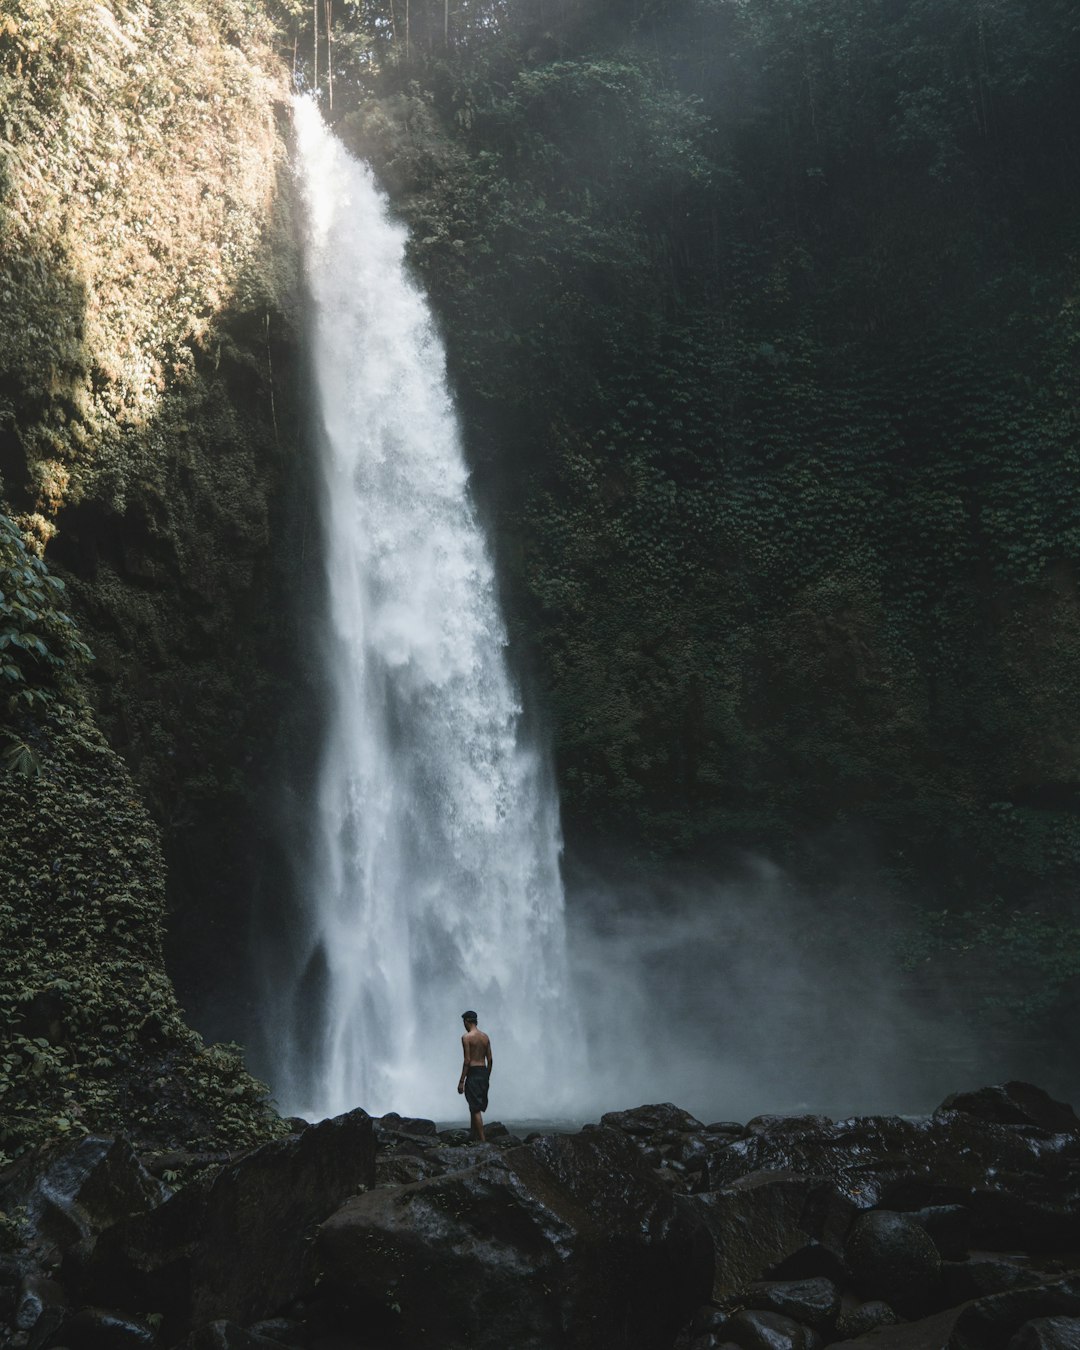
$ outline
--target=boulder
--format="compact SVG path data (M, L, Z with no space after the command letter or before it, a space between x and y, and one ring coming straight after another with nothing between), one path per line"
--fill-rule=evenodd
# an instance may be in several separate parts
M1039 1319L1080 1318L1080 1275L1073 1274L1044 1284L1011 1290L982 1298L964 1307L957 1319L950 1350L1005 1350L1011 1338L1029 1322Z
M347 1203L321 1227L317 1245L322 1303L343 1329L362 1324L373 1339L394 1346L437 1345L444 1350L548 1350L555 1345L571 1350L614 1344L644 1350L671 1343L690 1311L709 1295L710 1255L707 1233L686 1206L653 1181L629 1140L616 1130L602 1129L571 1136L544 1136L529 1145L482 1155L472 1167L395 1189L374 1190Z
M910 1215L878 1210L861 1215L852 1226L845 1250L847 1264L856 1287L866 1298L883 1300L907 1318L918 1317L928 1311L940 1285L941 1265L939 1253L924 1228Z
M375 1184L374 1142L370 1118L360 1110L314 1125L300 1134L266 1144L218 1173L194 1181L155 1210L109 1227L95 1242L70 1253L63 1268L65 1281L86 1300L163 1314L163 1341L168 1345L195 1328L222 1318L242 1325L276 1313L314 1281L310 1238L316 1226L360 1188Z
M774 1312L821 1330L833 1327L840 1309L840 1294L832 1280L820 1277L796 1281L763 1282L751 1285L744 1297L750 1308Z
M996 1124L1030 1126L1051 1133L1080 1131L1080 1120L1070 1105L1057 1101L1042 1089L1026 1082L1010 1081L1003 1085L990 1086L971 1092L952 1094L938 1108L939 1113L957 1112Z
M157 1344L156 1334L148 1324L141 1319L111 1310L87 1306L71 1316L44 1342L43 1350L63 1347L67 1350L149 1350Z
M618 1130L634 1136L648 1137L660 1133L670 1134L704 1132L705 1126L688 1112L670 1103L644 1105L630 1110L606 1113L601 1118L601 1126Z
M1008 1350L1080 1350L1080 1319L1061 1317L1035 1319L1025 1324L1008 1343Z
M375 1120L375 1124L394 1131L405 1134L431 1138L433 1143L437 1137L437 1129L434 1121L424 1118L403 1117L392 1111Z
M844 1309L840 1314L837 1321L837 1332L841 1337L850 1338L862 1336L878 1328L897 1324L901 1320L891 1306L881 1300L869 1300Z
M246 1329L228 1320L219 1319L198 1328L185 1339L178 1350L281 1350L281 1342L261 1334L255 1329Z
M823 1343L818 1333L794 1320L773 1312L752 1310L744 1310L731 1317L724 1326L723 1335L725 1340L745 1350L819 1350Z
M969 1301L1015 1288L1048 1283L1055 1278L1052 1273L1022 1254L992 1253L973 1253L968 1260L961 1262L944 1262L942 1268L942 1295L945 1302L953 1304Z
M905 1323L882 1326L853 1338L833 1343L829 1350L951 1350L951 1337L960 1309L950 1309L927 1318Z
M142 1166L127 1139L90 1136L60 1147L24 1155L0 1175L0 1209L8 1213L21 1211L29 1246L36 1259L49 1266L55 1263L63 1252L94 1233L132 1215L143 1213L163 1203L173 1193Z
M971 1245L971 1215L967 1206L957 1205L925 1206L911 1213L910 1217L917 1221L930 1236L943 1260L964 1260Z
M713 1239L715 1262L712 1297L717 1301L763 1278L771 1267L816 1242L817 1236L806 1216L817 1193L825 1186L819 1178L783 1171L761 1171L742 1178L719 1191L687 1197L687 1201L700 1214Z
M305 1324L290 1318L276 1318L265 1320L251 1325L247 1330L251 1333L285 1346L306 1346L310 1338L309 1331Z

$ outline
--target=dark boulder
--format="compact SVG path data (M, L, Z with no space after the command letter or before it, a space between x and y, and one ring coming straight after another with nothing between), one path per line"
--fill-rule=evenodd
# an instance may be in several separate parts
M851 1338L862 1336L878 1328L897 1324L901 1320L891 1306L882 1300L869 1300L844 1309L839 1315L836 1328L839 1336Z
M960 1310L950 1309L929 1317L911 1322L883 1325L853 1338L833 1343L829 1350L951 1350L952 1344L951 1335Z
M823 1343L818 1333L794 1320L773 1312L752 1310L743 1310L729 1319L723 1329L724 1339L744 1350L819 1350Z
M228 1320L220 1319L197 1328L184 1340L178 1350L281 1350L281 1342L261 1334L253 1329L246 1329Z
M943 1260L963 1260L971 1247L971 1214L967 1207L960 1205L939 1205L924 1207L911 1213L910 1217L917 1221L930 1236Z
M1070 1105L1057 1101L1042 1089L1026 1082L1010 1081L1003 1085L990 1086L975 1091L950 1095L938 1109L939 1113L957 1112L994 1124L1030 1126L1051 1133L1080 1131L1080 1120Z
M1080 1319L1060 1317L1035 1319L1025 1324L1008 1343L1007 1350L1080 1350Z
M274 1318L255 1323L248 1328L249 1332L284 1346L305 1346L310 1338L307 1326L303 1323L290 1318Z
M572 1136L544 1136L530 1145L482 1155L472 1167L401 1188L374 1190L349 1202L322 1226L317 1245L322 1274L320 1296L343 1328L362 1325L391 1346L437 1345L444 1350L549 1350L553 1346L584 1350L608 1344L648 1350L672 1342L688 1311L709 1296L710 1258L707 1234L688 1208L654 1182L631 1143L617 1131L604 1129Z
M197 1179L155 1210L107 1229L91 1246L71 1253L64 1265L65 1281L86 1300L161 1313L166 1345L197 1327L223 1317L241 1325L275 1314L314 1281L310 1238L316 1226L360 1188L374 1185L374 1142L370 1118L360 1110L312 1126L303 1133L266 1144L213 1176Z
M21 1213L31 1252L44 1264L53 1264L63 1252L94 1233L132 1215L143 1213L161 1204L172 1194L169 1188L146 1172L126 1139L91 1136L43 1152L25 1154L0 1175L0 1211Z
M924 1228L911 1216L888 1211L873 1211L860 1216L853 1225L846 1246L846 1260L856 1287L866 1298L883 1300L907 1318L915 1318L929 1311L940 1285L941 1265L938 1251Z
M755 1309L775 1312L820 1330L833 1327L840 1308L840 1294L835 1284L827 1278L812 1278L796 1281L758 1283L751 1286L744 1296L748 1306Z
M704 1132L705 1126L689 1113L671 1103L644 1105L630 1110L606 1113L601 1118L601 1126L618 1130L634 1136L648 1137L660 1133L671 1134Z
M1044 1284L1053 1281L1054 1275L1022 1254L988 1253L973 1253L968 1260L961 1262L944 1262L942 1268L942 1294L944 1303L955 1304L973 1300L1019 1287Z
M377 1186L381 1187L402 1185L424 1180L432 1176L442 1175L447 1169L437 1161L424 1154L403 1154L377 1155L375 1166Z
M68 1350L148 1350L157 1344L156 1334L150 1325L141 1319L111 1310L94 1307L85 1307L68 1318L44 1343L43 1350L64 1347Z
M404 1134L431 1138L433 1143L437 1137L437 1129L434 1121L424 1118L403 1117L392 1111L375 1120L375 1125Z
M1005 1350L1012 1337L1027 1323L1037 1319L1080 1317L1080 1275L1074 1274L1040 1285L1016 1289L982 1298L964 1307L957 1320L950 1350Z
M821 1201L820 1192L831 1188L819 1178L785 1171L761 1171L742 1178L718 1191L686 1197L702 1217L713 1239L715 1258L713 1297L716 1301L763 1278L777 1264L819 1243L820 1229L814 1231L821 1215L829 1210Z

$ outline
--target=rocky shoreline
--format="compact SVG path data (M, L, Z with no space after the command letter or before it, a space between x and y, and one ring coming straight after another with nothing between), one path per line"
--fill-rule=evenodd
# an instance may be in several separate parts
M518 1137L493 1124L484 1146L429 1121L351 1112L238 1155L139 1154L128 1140L90 1137L19 1160L0 1176L5 1251L0 1256L0 1343L18 1350L273 1350L284 1345L311 1350L785 1350L1069 1350L1080 1345L1080 1118L1028 1083L1010 1083L950 1097L929 1117L759 1117L747 1123L702 1123L670 1103L611 1113L576 1134Z

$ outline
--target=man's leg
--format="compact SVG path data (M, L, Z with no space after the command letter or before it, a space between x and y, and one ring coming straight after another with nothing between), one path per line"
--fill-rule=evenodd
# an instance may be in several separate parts
M482 1114L480 1111L471 1111L471 1125L473 1137L479 1142L485 1142L484 1128Z

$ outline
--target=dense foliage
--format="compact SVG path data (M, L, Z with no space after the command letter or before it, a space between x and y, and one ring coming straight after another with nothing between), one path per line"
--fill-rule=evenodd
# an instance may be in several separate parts
M0 637L8 694L0 703L0 1123L0 1162L59 1133L123 1130L146 1145L245 1144L267 1137L279 1127L263 1087L248 1075L234 1046L206 1046L184 1023L163 963L164 874L158 832L135 793L131 777L89 717L75 677L88 652L61 604L63 587L26 545L8 517L0 515Z
M753 844L855 814L891 845L912 837L934 864L959 855L1032 874L998 824L1033 809L1056 841L1036 870L1074 867L1074 561L1080 544L1073 283L1077 21L1069 5L690 3L636 13L567 11L545 25L533 11L511 10L496 29L477 28L443 51L390 55L345 123L416 226L414 255L445 316L454 374L465 401L483 486L504 515L519 611L553 693L567 812L573 826L644 836L664 852L723 836Z

